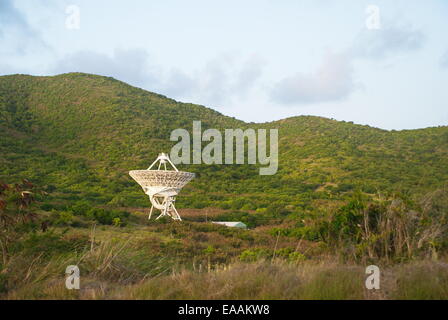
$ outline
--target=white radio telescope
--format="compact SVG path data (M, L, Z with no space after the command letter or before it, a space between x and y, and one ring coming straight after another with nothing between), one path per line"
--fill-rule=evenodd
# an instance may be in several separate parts
M175 220L182 220L174 205L175 199L180 190L191 180L194 178L195 174L188 172L183 172L178 170L165 153L161 153L148 169L144 170L133 170L129 172L130 176L143 188L144 192L148 195L152 205L148 218L150 220L154 207L162 212L156 219L156 220L164 216L169 216ZM173 170L167 170L167 163L171 166ZM151 169L158 163L157 169Z

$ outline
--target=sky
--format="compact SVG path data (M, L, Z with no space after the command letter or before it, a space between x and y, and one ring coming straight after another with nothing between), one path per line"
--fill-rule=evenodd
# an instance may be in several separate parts
M389 130L414 129L448 124L448 1L442 0L337 0L247 0L243 1L177 0L135 0L129 1L107 0L52 0L40 1L18 0L0 0L0 75L12 74L53 75L69 72L83 72L109 76L180 101L204 105L227 115L249 122L265 122L301 115L313 115L364 124Z

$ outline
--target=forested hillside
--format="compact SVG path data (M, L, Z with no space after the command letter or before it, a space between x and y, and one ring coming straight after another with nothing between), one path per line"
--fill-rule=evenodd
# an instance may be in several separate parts
M448 251L448 127L429 128L417 130L390 131L317 117L301 116L263 124L245 123L202 106L178 102L163 96L130 86L115 79L87 74L74 73L50 77L15 75L0 77L0 298L17 299L134 299L447 299L448 277L446 259ZM160 152L169 152L173 143L169 141L171 130L178 128L192 129L193 120L201 120L203 128L270 128L279 130L279 168L275 175L259 176L258 165L183 165L178 167L196 173L196 178L183 189L176 204L184 221L146 219L151 204L140 188L128 174L129 169L146 169ZM376 294L364 289L365 265L379 265L387 276L381 280L382 291ZM82 275L82 290L66 290L64 272L69 265L78 265ZM210 221L243 221L249 229L229 228L212 224Z
M50 77L38 77L23 75L0 76L0 180L12 182L25 178L50 190L53 202L84 200L99 204L115 203L131 207L147 205L146 199L127 173L130 169L146 168L159 152L168 152L172 144L169 140L170 132L177 127L191 130L193 120L202 120L202 128L279 128L279 170L275 176L259 176L257 167L246 165L189 165L188 170L197 173L198 177L186 189L179 202L180 207L215 207L252 210L267 208L271 203L278 203L280 207L294 208L309 204L313 199L340 199L347 192L358 190L368 194L397 191L415 193L433 190L445 183L448 177L448 127L430 128L418 130L390 131L317 117L303 116L262 124L245 123L202 106L178 102L163 96L130 86L112 78L80 73L73 73Z

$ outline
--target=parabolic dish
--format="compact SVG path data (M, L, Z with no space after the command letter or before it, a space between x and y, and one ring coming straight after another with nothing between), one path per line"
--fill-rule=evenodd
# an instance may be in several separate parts
M147 195L148 195L152 205L148 218L150 220L153 208L160 210L161 214L156 219L165 216L169 216L175 220L181 220L180 216L175 207L175 199L180 190L191 180L195 177L194 173L178 171L175 165L172 163L167 154L161 153L148 169L144 170L133 170L129 171L129 175L139 184ZM172 166L173 170L167 170L167 164ZM157 170L151 170L152 167L157 167ZM160 170L162 168L165 170Z
M170 188L178 189L179 190L195 177L194 173L178 171L151 170L133 170L129 172L129 173L132 178L143 188L159 187Z

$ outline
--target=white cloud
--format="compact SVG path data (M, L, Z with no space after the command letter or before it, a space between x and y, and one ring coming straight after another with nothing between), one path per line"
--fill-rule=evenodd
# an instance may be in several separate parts
M164 81L158 84L160 92L174 98L184 97L189 95L193 92L197 92L197 84L195 79L180 69L176 68L172 68L167 74Z
M349 58L346 54L341 54L327 53L322 64L315 73L309 74L297 73L291 76L285 78L276 83L271 93L271 99L282 104L291 105L306 104L339 100L346 99L356 87L353 78L353 70L351 62Z
M7 57L13 55L23 55L43 48L47 48L47 46L40 36L37 31L32 28L22 13L16 8L11 0L1 0L0 4L0 55Z
M82 51L70 54L57 61L50 69L53 74L72 72L83 72L113 77L131 84L178 99L189 100L208 105L226 104L235 98L244 98L262 74L263 61L257 57L249 57L246 61L241 61L230 55L221 55L207 62L198 72L188 73L181 69L177 68L165 70L150 61L150 56L147 51L140 49L123 50L117 49L110 55L88 51Z
M379 29L371 30L365 29L358 34L350 51L354 58L381 59L386 58L392 55L417 50L422 48L426 40L426 37L423 32L409 25L385 24Z
M275 101L287 105L310 104L315 103L345 100L356 88L353 77L353 62L358 59L366 59L381 60L397 54L416 50L422 48L426 40L426 38L423 32L412 27L395 24L386 24L380 29L370 30L366 29L360 32L354 40L352 46L342 54L327 54L323 63L313 74L304 74L299 72L295 74L284 78L276 83L271 92L271 98Z
M237 75L236 80L233 86L232 90L244 98L248 92L252 89L254 85L257 81L262 75L262 70L265 64L264 60L257 56L253 56L248 59L242 66Z
M194 98L201 103L208 105L215 105L230 104L235 99L244 99L253 88L261 77L264 65L264 61L257 56L252 56L244 60L238 58L231 55L225 54L217 57L207 62L204 67L193 75L187 78L191 80L188 89L185 90L184 96ZM188 76L184 75L184 79ZM189 90L189 93L185 92Z
M149 56L145 50L141 49L131 49L129 50L115 49L112 55L108 55L89 51L81 51L66 56L59 60L51 69L52 73L82 72L114 77L118 79L137 86L158 86L158 81L155 75L155 71L151 70L148 62Z

